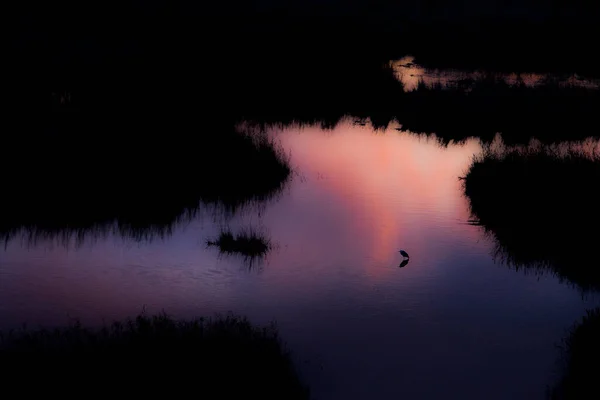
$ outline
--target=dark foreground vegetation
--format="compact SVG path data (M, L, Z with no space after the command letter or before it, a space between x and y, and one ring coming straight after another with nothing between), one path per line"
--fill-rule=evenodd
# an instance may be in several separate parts
M207 246L217 246L221 254L227 254L231 255L236 254L242 255L247 261L265 257L272 248L272 244L265 234L252 229L247 229L235 234L229 231L223 232L214 240L207 240Z
M600 215L597 210L600 199L597 184L600 180L600 154L585 154L571 148L565 156L556 149L530 149L516 150L500 153L489 150L475 159L464 180L464 190L469 200L474 221L490 233L497 243L496 256L515 268L523 268L539 271L549 271L585 290L600 288L600 270L598 266L597 249L599 237Z
M559 400L584 399L594 399L600 397L600 390L598 386L598 376L600 376L600 307L589 311L583 319L571 329L569 336L564 340L563 359L564 376L560 382L554 389L552 393L552 399Z
M118 395L139 397L154 396L178 397L190 395L190 391L200 391L203 398L233 399L238 398L282 399L308 399L308 391L298 378L290 356L278 336L275 327L255 327L245 319L231 316L223 318L176 321L165 315L149 316L142 315L132 320L116 323L99 330L91 330L76 324L68 328L52 330L21 330L3 333L0 339L0 356L2 360L2 380L4 389L27 395L39 395L64 398L80 398L83 393L110 396Z

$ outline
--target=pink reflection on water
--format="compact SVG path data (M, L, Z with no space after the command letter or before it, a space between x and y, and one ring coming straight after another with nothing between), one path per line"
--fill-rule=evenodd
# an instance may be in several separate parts
M180 315L233 311L243 313L259 309L269 318L279 319L291 309L326 307L348 298L378 298L373 288L378 285L393 287L395 295L403 297L402 306L411 308L428 285L442 285L457 266L448 261L462 249L471 254L478 252L487 257L487 246L478 246L479 230L464 223L469 219L467 200L463 196L458 177L464 175L473 155L482 149L477 140L441 147L435 139L399 132L392 128L377 133L346 121L327 133L316 127L275 129L271 132L291 154L292 163L305 179L295 179L277 202L268 205L260 217L254 214L237 216L226 224L233 227L263 224L277 247L261 273L248 273L235 258L219 258L215 251L205 248L204 239L217 235L221 226L209 218L195 220L163 240L137 243L111 235L77 249L51 248L42 244L30 249L11 242L0 261L0 314L12 313L6 323L64 323L66 316L113 319L136 315L145 305L150 312L165 310ZM399 273L400 247L410 252L410 265Z
M302 128L299 134L297 128L290 128L278 133L285 148L293 149L292 159L297 169L321 191L330 194L347 215L344 222L352 233L349 251L363 250L371 262L363 264L367 274L374 277L395 272L389 268L370 268L375 264L392 263L401 247L411 245L406 249L413 257L432 251L430 240L435 231L448 229L459 235L473 235L473 228L460 223L469 219L467 202L462 194L459 177L464 175L473 156L482 149L479 140L470 140L462 144L452 144L447 147L441 146L434 137L419 136L390 129L383 133L371 133L368 127L353 126L349 121L339 125L327 135L317 127ZM437 247L435 251L446 251ZM330 243L339 239L331 238Z

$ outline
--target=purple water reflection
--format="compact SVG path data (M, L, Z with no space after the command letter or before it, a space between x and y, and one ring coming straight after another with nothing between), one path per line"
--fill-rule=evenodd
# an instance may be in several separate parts
M171 237L140 243L114 236L90 240L75 249L47 242L30 247L14 239L0 254L0 328L11 328L26 322L30 325L64 325L74 316L91 325L135 315L144 308L149 312L165 311L179 318L231 311L249 316L257 324L275 319L316 399L427 399L450 398L473 399L543 399L546 385L551 383L557 355L556 345L567 329L587 308L599 303L597 298L582 299L577 291L551 277L529 276L492 263L491 244L477 227L469 225L468 201L463 197L459 181L480 145L476 140L443 148L434 140L394 131L374 133L368 128L345 123L326 133L317 128L289 128L270 132L281 140L299 174L290 184L280 200L266 206L262 213L247 212L227 220L214 220L209 212L177 228ZM221 226L262 226L277 245L262 267L248 270L240 259L221 257L203 241L217 234ZM400 269L400 247L410 252L410 264Z

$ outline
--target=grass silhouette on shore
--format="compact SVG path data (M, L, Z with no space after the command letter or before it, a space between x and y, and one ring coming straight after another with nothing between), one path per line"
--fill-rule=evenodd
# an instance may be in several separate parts
M426 85L422 80L415 90L406 91L402 83L397 80L390 65L355 66L352 76L347 76L348 70L331 77L326 73L303 84L296 82L290 83L288 92L283 92L275 99L239 99L240 119L257 123L286 125L293 124L319 124L325 128L336 126L340 121L349 116L370 121L375 129L384 129L396 120L406 130L417 133L435 134L445 142L459 141L472 137L479 137L485 141L491 141L499 131L508 143L521 144L527 143L532 136L546 143L567 140L579 140L598 135L596 111L600 106L600 92L597 88L563 84L557 79L548 78L535 86L527 86L522 82L508 83L499 75L490 74L475 78L464 79L446 86L441 84ZM326 97L311 96L310 92L318 92L319 88L330 91L330 95ZM265 78L262 84L263 89L269 88L269 81ZM304 102L303 92L312 99L309 103ZM261 87L253 87L248 93L259 91ZM278 91L285 87L278 85ZM239 82L242 87L247 83ZM280 101L288 96L287 101Z
M0 166L5 173L3 183L3 195L0 199L0 234L6 241L21 231L34 238L77 235L112 229L123 235L137 238L168 233L176 223L193 217L202 204L217 206L226 210L233 211L247 204L268 200L279 193L292 173L287 157L277 143L263 136L240 133L227 123L222 127L208 127L208 132L196 132L190 135L167 132L179 126L163 121L164 134L152 136L121 131L95 136L95 131L79 135L75 133L47 133L6 139L1 150ZM152 119L137 129L154 125ZM94 125L94 121L87 121L86 125Z
M598 398L600 394L597 381L600 371L600 307L587 312L583 319L573 326L563 344L563 378L553 390L551 396L552 400L562 400L592 398Z
M480 156L475 159L464 180L464 191L470 202L471 211L474 221L491 234L497 244L496 256L508 264L517 268L538 269L551 272L583 289L600 289L600 270L597 264L596 248L600 234L597 228L600 223L600 214L597 209L600 202L600 194L597 190L597 184L600 180L600 155L597 151L585 152L580 149L565 149L541 147L536 149L531 148L496 151L489 148Z
M104 395L117 393L140 396L161 395L189 395L190 388L200 388L207 398L235 398L246 397L268 399L308 399L308 390L300 381L289 354L282 343L274 326L256 327L243 318L234 316L178 321L162 314L155 316L140 315L134 319L115 323L98 330L88 329L78 323L66 328L51 330L33 330L23 329L3 333L0 337L0 354L3 361L2 370L5 389L19 389L22 393L50 395L71 398L80 397L82 387ZM23 378L32 381L34 385L22 386Z

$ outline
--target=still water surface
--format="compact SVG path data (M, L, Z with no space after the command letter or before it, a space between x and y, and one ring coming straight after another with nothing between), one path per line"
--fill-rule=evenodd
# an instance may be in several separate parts
M276 320L315 399L542 399L547 386L553 382L559 343L567 328L584 314L586 308L599 304L598 297L582 293L550 276L528 275L494 262L491 241L484 236L480 227L469 225L468 201L463 195L459 177L464 175L474 154L482 150L478 139L442 147L435 139L389 130L382 132L347 121L328 132L315 127L290 127L271 130L291 156L297 174L278 200L228 218L206 211L191 221L179 225L171 236L141 242L110 235L90 237L78 246L49 241L32 244L16 238L5 245L0 254L0 328L5 329L28 323L30 327L64 325L76 317L88 325L133 316L144 309L151 313L164 311L178 318L229 312L245 315L258 324ZM220 256L204 242L217 235L222 227L233 229L251 226L261 228L277 246L263 263L249 268L240 258ZM410 253L410 262L401 269L400 248Z

